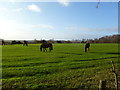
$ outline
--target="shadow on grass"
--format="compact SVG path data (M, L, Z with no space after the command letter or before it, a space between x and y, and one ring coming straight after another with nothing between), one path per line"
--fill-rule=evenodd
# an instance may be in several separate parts
M68 52L59 52L63 54L67 54L78 55L83 55L79 53L74 53Z
M118 57L108 57L104 58L100 58L94 59L82 60L72 60L75 61L91 61L98 60L109 59L116 58L120 58Z
M4 67L26 67L38 65L49 64L56 63L60 63L62 61L58 61L56 62L46 62L34 63L30 63L22 65L1 65Z
M105 53L108 54L115 54L120 55L120 53L118 52L116 53Z
M92 68L96 66L94 65L90 65L92 66L80 67L72 67L68 69L74 69L72 70L76 69L80 69L87 68Z
M60 58L66 58L66 56L59 56L61 57L57 57Z
M26 76L24 77L29 76L38 76L52 74L60 71L54 69L52 70L48 70L46 71L44 70L42 71L43 70L39 71L34 72L34 71L25 72L21 70L21 73L11 73L3 74L3 77L1 77L6 79L9 78L18 77L22 77Z
M109 54L120 55L120 53L118 52L111 52L107 53L101 52L88 52L90 53L94 53L98 54L96 53L101 54Z

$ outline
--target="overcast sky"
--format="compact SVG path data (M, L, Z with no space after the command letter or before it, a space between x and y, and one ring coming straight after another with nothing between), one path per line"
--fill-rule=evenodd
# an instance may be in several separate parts
M99 4L99 8L96 8L97 2L65 2L65 0L59 0L56 2L0 2L0 38L4 39L15 40L20 39L18 40L23 40L28 39L26 40L41 39L60 39L64 40L81 39L85 38L86 39L92 39L101 37L106 35L110 35L117 34L118 32L118 3L116 2L102 2Z

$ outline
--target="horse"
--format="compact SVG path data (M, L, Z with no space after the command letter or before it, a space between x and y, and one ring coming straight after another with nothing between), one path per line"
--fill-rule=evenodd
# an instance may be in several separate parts
M49 48L49 51L52 51L53 50L53 46L52 43L42 43L40 47L40 51L42 51L43 48L43 52L47 52L47 49L45 48Z
M85 52L89 51L90 43L86 43L85 48Z
M3 39L2 41L2 45L5 45L5 41Z
M23 46L28 46L28 42L24 40L23 42Z

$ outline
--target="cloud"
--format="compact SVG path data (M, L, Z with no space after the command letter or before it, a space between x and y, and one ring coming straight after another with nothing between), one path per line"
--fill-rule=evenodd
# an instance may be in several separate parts
M0 11L5 12L20 12L24 10L29 10L35 12L41 12L42 10L38 5L32 4L31 5L27 5L26 7L12 8L0 7Z
M0 33L1 31L0 36L2 37L6 37L10 36L11 38L12 35L16 35L16 33L19 33L17 30L18 25L16 21L14 20L6 20L8 19L4 20L6 19L1 19L0 22L0 26L1 24L0 29Z
M55 28L51 25L47 24L39 24L37 25L29 25L33 28L38 28L49 29L53 29Z
M4 7L0 7L0 11L3 12L20 12L24 10L24 8L15 8L13 9Z
M16 0L8 0L13 4L17 3L16 2Z
M118 28L116 27L110 27L108 28L82 28L86 31L89 32L102 33L117 33L118 32Z
M17 8L12 10L14 12L20 12L25 9L21 8Z
M24 39L22 40L26 39L30 39L39 38L39 39L42 38L46 38L50 39L48 38L53 37L55 36L51 33L55 31L53 30L54 28L52 25L48 24L27 24L21 23L15 20L4 19L0 18L0 38L7 39Z
M65 6L69 6L70 4L69 0L58 0L59 3Z
M0 11L8 11L8 8L4 7L0 7Z
M70 26L68 27L63 28L66 30L78 30L79 28L80 27Z
M34 12L41 12L42 10L40 7L34 4L30 5L29 6L28 4L27 9Z
M118 27L114 27L104 28L99 28L85 27L73 26L69 26L64 28L66 30L72 30L76 31L74 30L79 31L89 33L118 33Z

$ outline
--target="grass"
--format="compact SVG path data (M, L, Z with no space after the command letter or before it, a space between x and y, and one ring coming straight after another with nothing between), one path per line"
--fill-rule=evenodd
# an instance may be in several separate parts
M117 72L119 72L120 71L119 66L120 68L119 64L120 62L118 60L119 56L118 55L120 54L118 51L118 44L91 44L91 47L89 52L85 53L84 50L84 44L54 44L53 47L54 50L51 52L40 52L39 49L39 45L37 44L32 44L27 47L20 45L7 45L2 47L2 87L3 89L8 88L28 88L36 89L40 88L43 89L64 88L84 88L82 89L88 88L86 89L94 88L98 88L99 82L99 80L106 80L107 82L107 88L114 88L114 76L112 72L111 71L112 68L111 61L114 61L116 68Z

